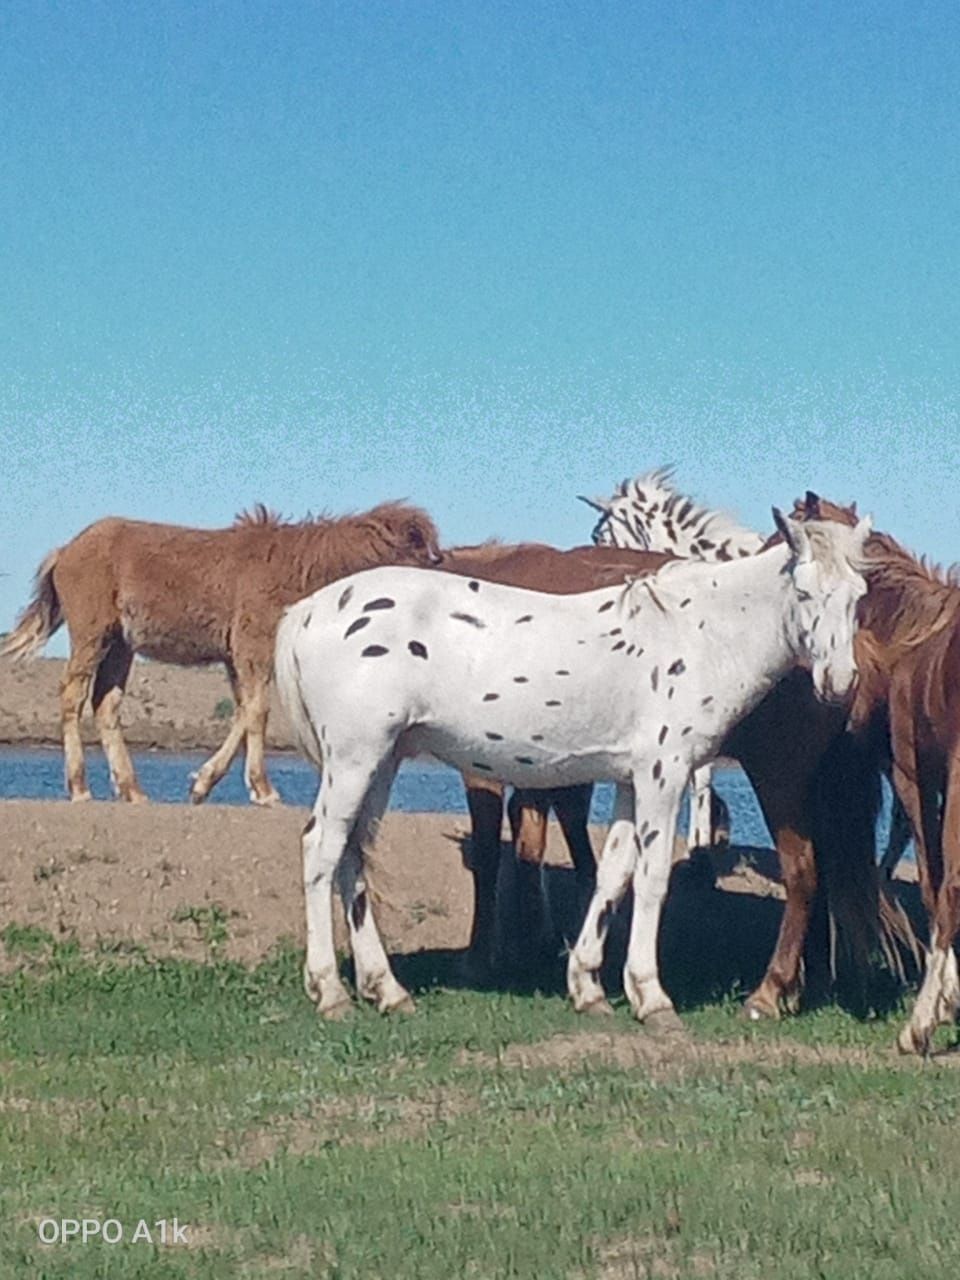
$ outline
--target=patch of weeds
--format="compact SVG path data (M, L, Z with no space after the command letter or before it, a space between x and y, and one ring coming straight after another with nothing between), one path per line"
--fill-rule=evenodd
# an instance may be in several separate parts
M54 944L54 937L48 930L36 925L22 925L11 921L0 933L0 937L9 955L22 954L35 955Z
M218 720L225 721L231 718L234 713L234 701L229 697L222 697L216 703L213 710L213 717Z
M416 901L409 906L409 913L415 924L422 924L429 916L446 918L449 914L447 907L443 903Z
M225 943L228 937L228 912L218 902L207 905L184 905L177 908L172 917L175 923L189 922L194 924L201 941L214 953Z
M150 957L147 948L141 943L134 940L125 938L113 939L98 937L96 943L96 954L101 957L114 958L125 958L148 961Z
M66 869L64 865L55 859L51 859L48 863L42 863L37 865L34 870L33 877L35 882L39 883L56 877L62 874Z

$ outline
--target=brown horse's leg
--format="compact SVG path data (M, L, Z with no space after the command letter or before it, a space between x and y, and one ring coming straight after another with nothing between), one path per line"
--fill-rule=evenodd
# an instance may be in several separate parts
M119 710L133 657L132 651L122 639L114 638L100 662L94 682L92 703L104 751L117 797L122 800L136 803L146 801L147 797L140 787L119 723Z
M265 748L266 728L269 711L269 682L258 672L248 673L245 691L241 685L241 696L245 704L246 722L246 747L245 778L250 799L255 804L266 806L279 802L280 797L269 780L265 766Z
M491 968L495 932L497 879L500 859L503 810L503 788L499 783L466 775L464 779L472 827L471 846L469 865L474 881L474 914L466 961L468 972L477 979L486 978Z
M519 963L523 977L531 975L546 948L541 875L546 845L548 813L551 801L551 792L515 789L510 798L508 809L516 860Z
M65 763L65 779L70 801L84 801L92 799L87 785L80 727L80 721L92 677L99 660L101 649L99 641L73 650L67 663L60 691L61 715Z
M948 822L957 823L957 798L951 803L951 786L947 782L943 830L938 819L940 779L931 776L933 771L920 759L913 737L912 722L899 735L895 722L893 776L895 786L913 825L921 890L930 925L930 936L924 976L911 1018L898 1037L898 1046L904 1053L929 1053L933 1033L945 1010L945 993L953 994L956 986L956 965L952 948L952 934L942 939L940 933L941 922L949 928L949 913L941 917L940 906L947 883L943 855L947 845ZM960 783L955 766L951 765L951 782ZM956 853L950 842L951 858Z
M817 870L813 844L811 786L828 746L843 729L843 714L816 702L808 676L800 673L782 682L731 734L723 750L739 759L752 784L765 819L775 841L786 892L786 902L777 943L763 979L744 1004L749 1017L776 1017L796 1003L801 985L801 966L817 889Z
M588 818L593 789L592 783L555 789L552 795L554 808L574 864L578 896L578 915L573 934L574 940L579 933L586 910L596 886L596 859L588 832Z
M943 873L936 911L936 946L942 953L943 988L937 1014L939 1023L951 1023L955 1018L960 1002L960 984L954 945L960 923L960 751L955 747L949 760L942 829L941 849L943 860Z
M761 982L745 1001L744 1012L750 1018L779 1018L782 1010L794 1011L798 1001L801 983L801 962L817 886L817 877L812 842L808 836L797 831L789 824L773 825L786 895L784 911L774 952Z
M190 792L191 803L201 803L206 799L212 789L225 775L238 751L246 733L246 709L239 695L239 688L236 676L232 666L228 664L227 671L234 697L235 710L226 738L216 752L203 763L194 778Z
M588 818L593 789L593 785L589 783L555 789L552 793L552 802L573 861L578 887L592 894L596 881L596 859L588 831Z

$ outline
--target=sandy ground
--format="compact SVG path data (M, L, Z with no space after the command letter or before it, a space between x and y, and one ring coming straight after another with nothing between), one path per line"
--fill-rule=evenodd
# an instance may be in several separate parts
M141 947L151 955L204 959L213 952L253 964L283 939L301 947L304 935L298 839L307 811L286 807L269 810L228 806L123 805L115 802L0 801L0 925L38 926L58 938L76 938L85 949ZM736 982L747 990L759 979L774 944L783 904L773 853L765 850L734 849L708 863L677 861L661 930L661 964L669 987L705 994ZM370 874L377 918L390 953L419 956L437 979L446 981L469 937L472 900L467 819L457 815L387 814L373 854ZM552 913L560 929L571 930L575 907L573 876L558 828L551 826L545 883ZM500 942L508 955L516 931L508 846L504 845L499 916ZM609 949L611 974L622 961L626 913L621 912ZM563 982L558 942L555 984ZM338 911L338 945L347 942ZM222 927L226 937L210 944Z

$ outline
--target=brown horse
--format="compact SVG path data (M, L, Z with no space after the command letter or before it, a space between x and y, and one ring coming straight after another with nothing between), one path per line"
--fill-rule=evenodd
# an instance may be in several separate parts
M440 561L437 530L425 512L401 503L385 503L359 515L285 522L261 506L238 517L232 528L207 530L113 518L100 519L46 558L37 572L33 598L0 651L18 657L35 653L64 621L69 626L71 650L60 692L67 786L71 800L88 800L79 718L93 681L92 704L116 794L125 801L145 801L120 729L118 713L134 653L180 664L224 662L237 705L225 742L199 769L190 797L201 802L225 772L246 737L246 779L252 801L266 805L277 798L264 769L264 742L275 633L283 608L331 581L365 568L392 563L434 565Z
M865 548L871 562L871 590L862 602L858 646L859 685L850 717L858 740L875 769L890 766L894 787L911 821L922 894L930 924L930 944L924 980L911 1018L898 1039L902 1051L928 1054L936 1026L953 1023L960 1005L960 987L954 944L960 922L960 575L956 569L945 574L912 555L887 535L876 533ZM855 523L855 509L821 503L822 517Z

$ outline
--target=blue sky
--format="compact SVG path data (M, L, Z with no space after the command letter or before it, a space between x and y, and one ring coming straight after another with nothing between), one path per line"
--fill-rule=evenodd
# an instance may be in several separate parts
M771 503L786 504L807 486L859 505L908 545L944 561L960 557L956 480L960 473L960 9L949 3L511 3L450 0L217 3L9 0L0 9L0 208L0 363L0 629L10 625L42 555L104 513L215 526L258 499L288 512L357 509L399 495L429 508L448 542L535 538L566 545L587 540L592 521L576 494L609 492L621 477L673 461L680 486L765 531Z

